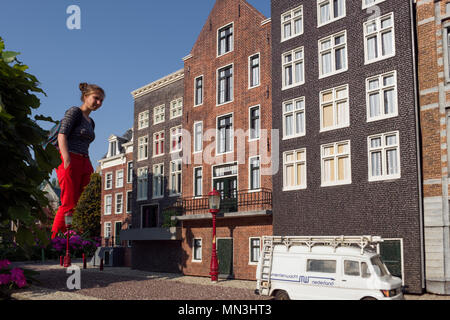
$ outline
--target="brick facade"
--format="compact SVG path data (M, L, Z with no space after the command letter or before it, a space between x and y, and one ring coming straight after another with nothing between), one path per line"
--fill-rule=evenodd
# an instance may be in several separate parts
M362 0L346 0L346 14L340 18L318 27L318 14L317 1L302 1L272 0L272 27L273 127L283 133L283 102L300 97L305 98L305 132L303 136L287 139L280 139L280 150L279 154L280 170L273 178L274 198L274 216L273 227L275 235L358 235L371 234L402 241L402 277L410 293L421 293L423 288L423 265L420 188L419 177L418 136L415 106L414 52L411 8L408 1L383 1L377 5L377 14L372 10L362 9ZM398 177L369 182L369 157L368 142L371 135L398 132L400 157ZM398 114L375 121L368 121L366 82L368 78L388 73L396 70L397 83ZM375 62L365 63L364 23L370 19L393 13L395 41L395 55ZM321 91L348 85L348 101L349 115L347 125L330 130L321 130ZM347 67L345 71L323 77L319 73L320 49L319 40L346 30L346 45ZM346 183L327 186L324 182L325 176L322 146L349 140L349 168L341 173L348 175ZM303 189L283 191L283 152L306 148L306 185ZM305 69L305 83L282 91L282 54L303 46ZM281 15L302 5L304 33L288 40L281 41Z
M450 9L447 1L430 1L416 0L418 81L420 104L420 115L422 138L422 154L423 158L422 169L424 208L426 283L427 291L439 294L450 294L450 234L449 223L448 156L450 89L448 37L450 33Z
M272 119L271 114L271 78L270 21L244 0L217 0L189 55L184 59L185 83L185 113L183 117L183 129L190 132L192 144L183 146L186 159L183 166L183 198L192 198L194 194L194 168L202 167L202 195L206 196L213 188L218 179L213 177L213 169L222 164L236 164L237 172L235 190L244 193L251 189L249 173L249 157L260 155L261 169L270 168ZM270 215L262 217L218 218L217 238L232 239L233 256L232 277L243 279L255 279L256 266L249 263L249 237L259 237L272 234L271 219ZM197 220L182 220L183 232L183 273L193 275L209 276L212 236L211 219ZM216 133L219 117L232 113L233 146L232 151L221 155L216 155L217 142ZM233 92L231 102L219 103L219 69L231 65L233 69ZM260 139L249 142L249 136L238 136L240 130L246 133L249 129L249 107L259 106L260 128L268 131L267 140L262 129ZM222 55L218 54L219 30L231 24L233 29L233 49ZM253 88L249 88L249 69L250 57L259 54L259 84ZM203 148L201 152L194 153L194 122L203 122ZM203 103L195 107L195 79L203 76ZM193 238L202 240L202 260L196 263L192 258ZM260 175L260 189L272 190L271 175ZM211 129L211 140L207 135ZM185 215L197 214L191 211Z
M184 114L184 93L183 70L179 70L132 92L135 101L134 110L134 137L133 141L134 151L133 156L134 162L133 199L132 230L127 230L128 234L124 233L125 238L132 240L132 268L161 272L180 272L179 262L181 253L181 243L180 239L168 240L159 236L164 229L164 210L174 205L181 195L170 193L171 163L176 154L171 151L171 137L170 132L172 128L181 126L182 118ZM163 165L162 179L163 183L163 192L160 196L152 192L155 186L153 171L155 165ZM175 101L181 101L182 114L173 118L171 114L171 104ZM156 150L155 134L164 133L164 142L160 148ZM145 177L147 181L145 194L140 194L138 179ZM147 137L147 149L144 153L140 147L140 141L141 137ZM139 116L148 111L147 122L144 126L139 122L143 119ZM147 168L147 175L141 172L141 168ZM164 106L164 111L162 112L160 106ZM162 113L164 116L163 122L161 117Z

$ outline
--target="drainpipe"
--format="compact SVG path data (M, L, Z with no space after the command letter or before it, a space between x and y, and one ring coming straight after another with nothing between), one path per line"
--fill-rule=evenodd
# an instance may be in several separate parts
M422 165L421 141L420 120L419 116L420 112L418 86L417 75L417 64L418 62L416 54L417 45L416 40L416 21L414 13L415 0L410 0L411 34L412 47L413 65L414 96L414 104L416 123L416 143L418 182L419 198L419 214L421 257L421 269L422 289L425 289L425 260L424 233L423 192L422 171L421 173Z

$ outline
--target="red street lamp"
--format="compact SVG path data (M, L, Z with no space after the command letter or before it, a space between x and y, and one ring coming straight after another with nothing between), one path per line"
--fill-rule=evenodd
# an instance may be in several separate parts
M213 233L212 250L212 254L210 268L211 281L216 282L218 281L218 263L216 249L216 215L219 211L221 198L220 193L214 189L208 195L209 207L209 211L212 215L213 221Z
M66 211L64 218L65 218L65 222L67 234L67 238L66 255L64 258L64 267L68 267L71 266L71 260L69 250L69 239L70 235L69 234L69 230L72 224L73 220L72 211L68 211L67 213Z

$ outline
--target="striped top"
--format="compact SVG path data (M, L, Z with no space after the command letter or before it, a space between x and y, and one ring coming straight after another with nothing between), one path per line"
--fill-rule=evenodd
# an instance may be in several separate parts
M61 122L61 127L59 133L67 135L69 153L70 152L87 155L90 153L88 151L90 143L94 142L95 136L95 124L92 118L88 119L84 117L82 112L79 107L72 107L67 110L64 117Z

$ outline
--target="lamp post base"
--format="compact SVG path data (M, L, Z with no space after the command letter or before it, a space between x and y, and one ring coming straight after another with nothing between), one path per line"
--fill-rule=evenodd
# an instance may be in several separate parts
M66 255L64 258L64 267L66 267L66 268L71 266L71 260L70 255Z

